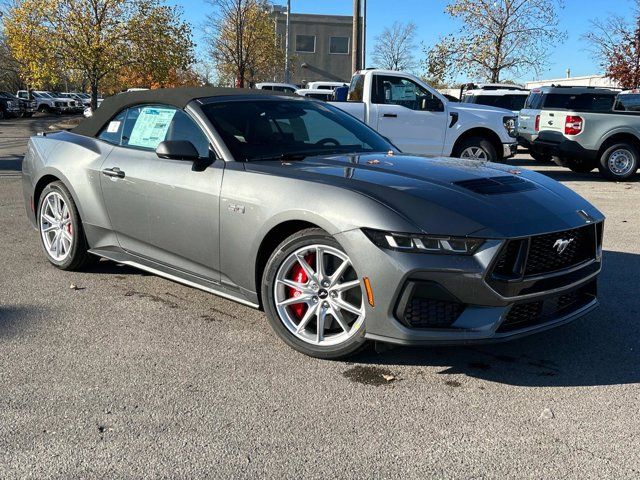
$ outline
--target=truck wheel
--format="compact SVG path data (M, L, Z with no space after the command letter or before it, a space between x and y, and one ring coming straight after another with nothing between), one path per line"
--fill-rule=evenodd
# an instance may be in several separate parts
M465 159L469 159L493 162L498 161L498 155L493 145L487 139L480 137L470 137L461 141L455 148L453 152L453 156Z
M552 160L551 156L542 154L537 152L529 151L530 155L536 162L543 163L550 163Z
M588 173L592 171L596 166L594 161L590 160L569 158L565 160L566 166L572 171L578 173Z
M619 143L611 146L603 152L599 160L598 169L603 176L610 179L619 181L627 179L634 175L639 166L639 154L636 147L628 143Z

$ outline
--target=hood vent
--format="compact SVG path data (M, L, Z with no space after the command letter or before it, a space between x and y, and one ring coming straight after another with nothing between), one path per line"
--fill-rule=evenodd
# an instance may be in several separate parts
M487 195L512 193L517 192L532 190L537 188L534 183L519 177L510 175L508 176L502 176L467 180L454 182L454 184L480 194Z

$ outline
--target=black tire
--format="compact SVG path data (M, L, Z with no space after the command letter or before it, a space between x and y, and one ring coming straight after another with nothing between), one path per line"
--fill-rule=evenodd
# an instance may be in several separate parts
M71 225L74 233L70 249L69 255L61 261L59 261L52 257L47 250L42 237L42 232L40 235L41 244L45 255L51 264L60 269L65 270L79 270L96 263L100 259L88 252L89 247L86 238L79 213L71 195L62 182L56 181L47 185L41 193L39 200L37 214L38 228L41 233L41 213L45 200L50 193L55 192L59 193L67 205L70 213Z
M633 144L623 142L612 145L603 152L598 162L598 169L603 176L609 179L619 181L628 179L634 175L638 169L639 165L640 155L637 148ZM615 162L613 156L621 154L627 156L629 163L624 169L616 169Z
M459 142L455 147L452 156L460 158L465 150L472 148L479 148L484 151L488 161L493 162L497 162L502 160L491 142L485 138L481 137L469 137Z
M364 337L365 329L365 321L352 336L338 345L328 346L313 345L298 338L285 326L278 313L275 304L274 287L276 276L283 262L295 251L308 245L320 244L329 246L344 252L340 244L323 230L316 228L309 228L296 233L290 236L277 247L268 260L262 277L261 293L263 306L271 327L282 340L294 349L306 355L317 358L337 360L353 355L366 347L367 343Z
M1 120L5 118L5 114L4 110L1 110L0 108L0 120Z
M529 151L530 155L536 162L543 163L550 163L552 160L551 156L542 154L538 152Z
M572 171L578 173L588 173L592 171L596 166L595 161L584 159L580 159L570 158L565 160L566 166Z

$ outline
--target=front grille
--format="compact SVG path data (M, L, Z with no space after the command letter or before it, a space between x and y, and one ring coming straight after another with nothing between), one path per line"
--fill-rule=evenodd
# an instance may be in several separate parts
M404 312L403 320L406 325L413 328L446 328L451 326L458 318L464 309L463 305L459 303L441 300L414 297L409 301Z
M542 299L529 302L516 304L511 307L504 321L497 330L498 333L508 332L538 325L566 316L590 303L596 296L596 282L593 281L578 289Z
M535 236L528 239L508 240L501 250L491 272L491 276L495 279L527 277L554 272L575 266L594 258L596 254L596 233L597 225L589 225L582 227L565 231ZM568 242L562 250L560 242Z
M595 225L588 226L557 233L535 236L531 240L525 271L525 276L547 273L574 266L595 257L596 250L595 239ZM563 252L559 252L561 241L570 241Z

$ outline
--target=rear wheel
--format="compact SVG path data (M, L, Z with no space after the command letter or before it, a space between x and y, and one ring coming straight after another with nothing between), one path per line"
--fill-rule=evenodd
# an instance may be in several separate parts
M566 166L571 170L577 173L587 173L592 171L596 167L595 162L591 160L581 159L576 159L572 158L570 159L566 159Z
M461 158L493 162L498 161L498 156L496 150L490 141L481 137L470 137L463 140L454 148L453 156Z
M267 263L262 282L262 295L265 311L272 327L279 337L296 350L310 356L327 359L339 359L356 353L365 346L365 304L359 278L350 259L336 240L321 229L306 229L287 238L273 253Z
M639 165L639 154L637 149L634 145L627 143L620 143L611 146L605 150L599 160L598 168L601 174L607 178L614 180L625 180L633 176L638 169Z
M53 182L45 187L40 197L37 216L42 245L49 262L58 268L65 270L78 270L96 261L98 258L88 253L88 247L81 221L75 204L69 192L61 182Z

